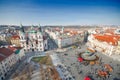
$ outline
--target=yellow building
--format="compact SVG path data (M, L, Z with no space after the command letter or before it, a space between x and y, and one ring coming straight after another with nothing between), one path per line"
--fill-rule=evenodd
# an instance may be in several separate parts
M10 41L12 45L17 45L15 46L20 47L20 37L18 35L15 35L11 36L11 37Z

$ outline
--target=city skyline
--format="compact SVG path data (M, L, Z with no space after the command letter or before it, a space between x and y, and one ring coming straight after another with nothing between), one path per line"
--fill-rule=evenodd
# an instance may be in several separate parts
M71 0L67 1L67 0L30 0L25 0L27 1L21 0L1 0L0 3L0 24L3 25L5 24L10 25L18 25L21 23L24 25L35 25L39 24L44 25L80 25L87 24L92 25L96 24L109 25L120 25L120 5L119 0L90 0L92 1L86 0L75 0L77 1Z

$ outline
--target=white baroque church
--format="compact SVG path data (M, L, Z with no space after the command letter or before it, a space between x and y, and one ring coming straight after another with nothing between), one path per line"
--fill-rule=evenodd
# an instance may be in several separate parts
M47 37L42 30L41 26L40 25L36 28L33 26L29 27L28 30L25 30L21 24L19 32L20 40L21 47L24 47L24 50L27 51L44 51L48 49L47 41Z

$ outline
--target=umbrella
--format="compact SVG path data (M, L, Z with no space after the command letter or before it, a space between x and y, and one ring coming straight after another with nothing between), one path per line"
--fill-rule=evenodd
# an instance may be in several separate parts
M91 80L91 78L87 76L83 79L86 80Z
M80 62L84 61L83 60L83 58L79 57L78 60Z

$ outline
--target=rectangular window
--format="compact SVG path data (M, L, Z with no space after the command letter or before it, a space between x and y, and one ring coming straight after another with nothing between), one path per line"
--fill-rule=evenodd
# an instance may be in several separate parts
M38 41L36 39L36 44L38 44Z

